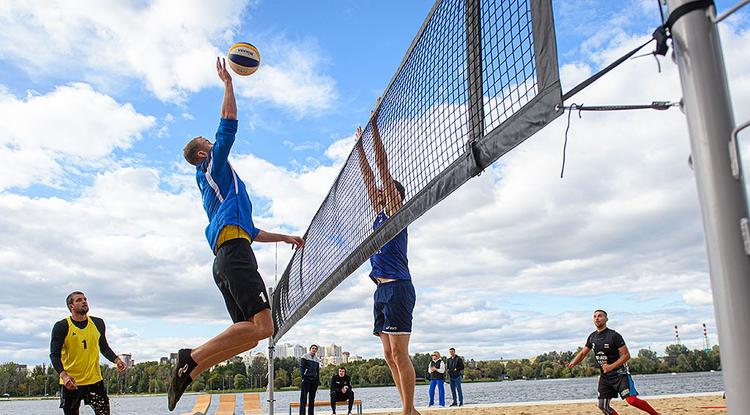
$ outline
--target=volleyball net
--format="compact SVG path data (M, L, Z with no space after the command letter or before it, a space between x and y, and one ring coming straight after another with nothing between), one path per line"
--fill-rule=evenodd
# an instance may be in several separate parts
M273 292L272 310L275 327L274 343L347 277L395 235L471 178L561 114L561 95L551 0L437 0L414 39L402 62L386 89L379 106L368 123L310 224L305 236L306 247L295 252ZM360 163L365 160L372 169L377 188L383 185L376 157L376 144L387 154L387 167L391 175L405 190L403 205L381 226L373 230L375 214Z

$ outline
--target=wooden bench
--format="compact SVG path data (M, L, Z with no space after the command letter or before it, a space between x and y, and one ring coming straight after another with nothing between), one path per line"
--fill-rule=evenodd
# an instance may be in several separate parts
M260 394L256 393L247 393L243 395L243 411L244 415L263 415L264 413L261 404L260 398Z
M203 415L207 412L211 402L211 395L207 394L202 394L197 396L194 406L190 412L184 413L180 415Z
M236 401L236 395L231 394L219 395L219 405L214 415L234 415L235 411Z
M353 403L357 410L357 414L362 414L362 401L356 398ZM330 401L314 401L314 407L330 407ZM290 402L289 409L289 415L292 415L292 408L299 408L300 403L295 401L296 402ZM335 406L348 406L348 401L337 401Z

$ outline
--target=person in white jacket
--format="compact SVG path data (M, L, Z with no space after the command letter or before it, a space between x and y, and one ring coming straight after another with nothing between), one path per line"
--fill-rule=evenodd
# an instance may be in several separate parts
M429 393L429 406L434 406L434 394L436 385L438 389L440 407L445 407L445 400L444 379L446 368L445 363L441 358L439 351L433 351L432 358L428 368L428 372L430 380Z

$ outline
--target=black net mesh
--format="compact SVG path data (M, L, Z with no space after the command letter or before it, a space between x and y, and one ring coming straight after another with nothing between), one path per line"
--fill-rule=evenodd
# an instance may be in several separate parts
M381 176L376 166L373 141L373 122L377 125L386 153L390 174L405 187L404 206L388 222L398 219L395 225L381 227L373 231L374 213L360 168L359 152L353 150L311 223L305 237L306 247L294 254L274 293L273 310L277 340L311 308L393 236L471 176L443 185L438 178L469 157L472 142L480 139L502 125L520 111L539 93L531 3L546 3L539 0L468 0L438 0L414 41L411 48L383 96L378 112L364 130L361 142L378 187L382 186Z

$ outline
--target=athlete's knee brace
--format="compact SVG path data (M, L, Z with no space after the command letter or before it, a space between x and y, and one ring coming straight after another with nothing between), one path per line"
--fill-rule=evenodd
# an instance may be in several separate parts
M610 407L609 402L610 404L610 399L598 399L598 406L602 413L606 415L617 415L616 411Z

